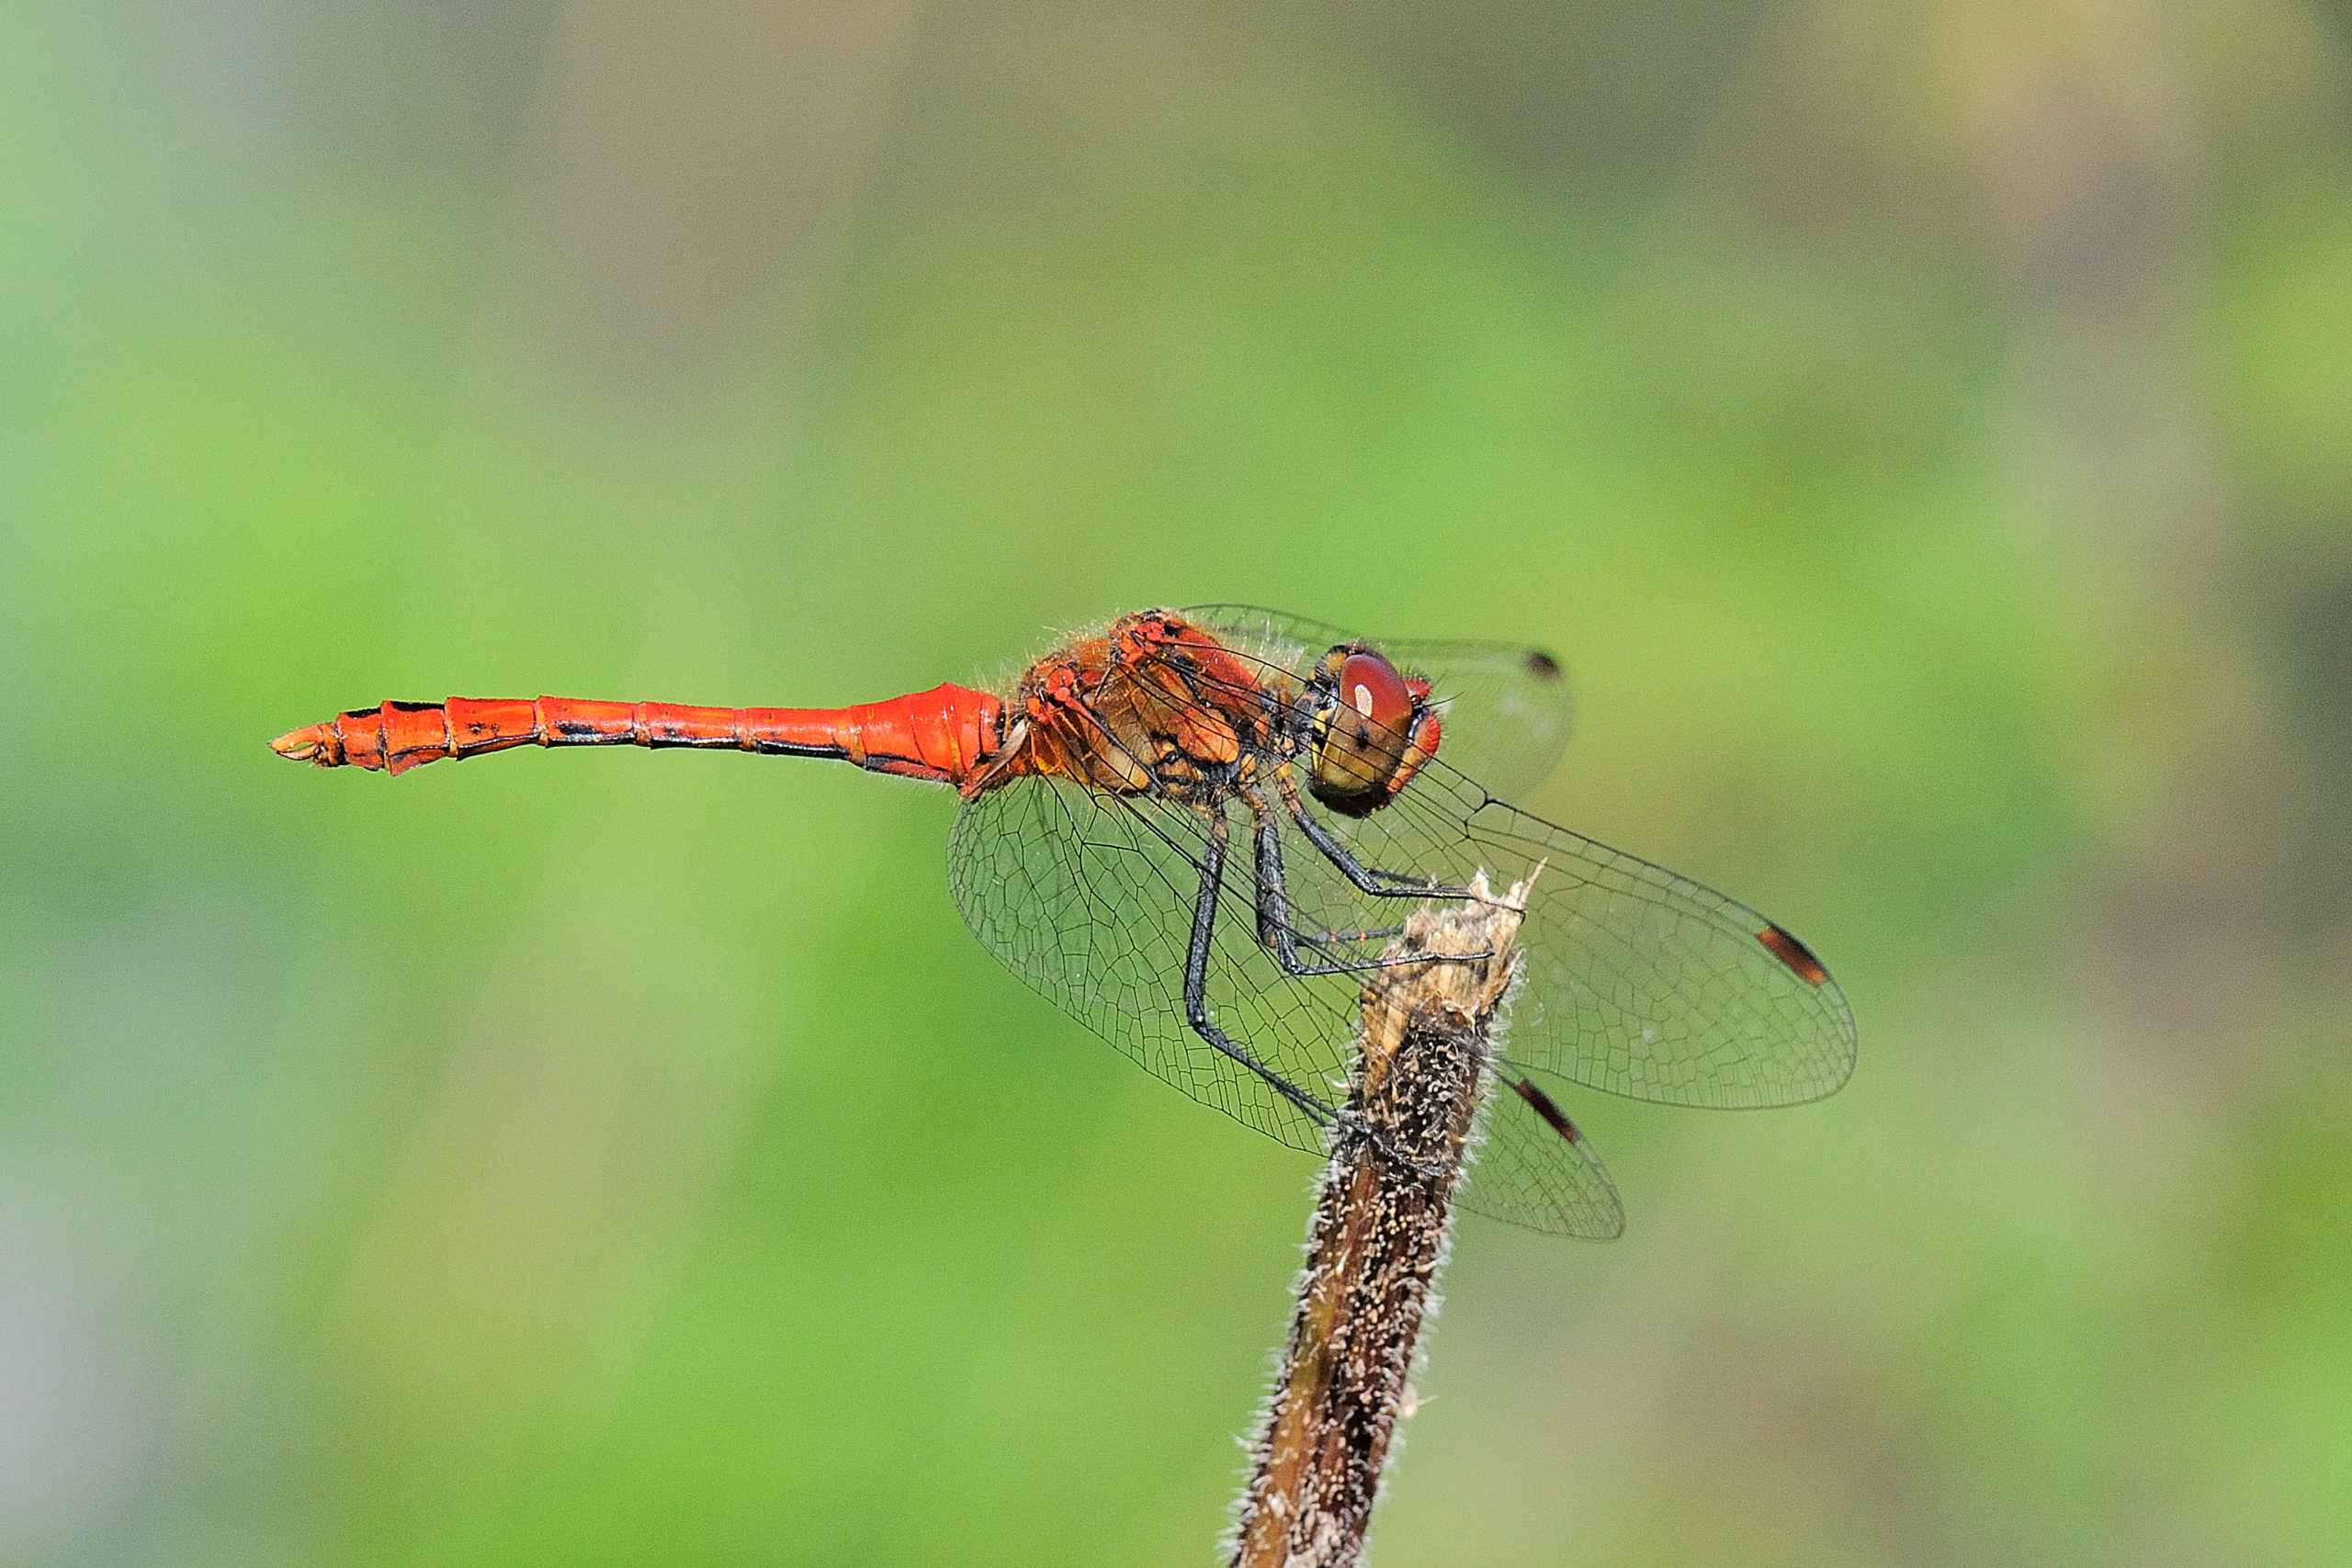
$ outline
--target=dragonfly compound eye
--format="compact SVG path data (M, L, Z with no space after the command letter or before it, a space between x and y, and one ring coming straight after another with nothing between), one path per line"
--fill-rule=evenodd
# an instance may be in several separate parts
M1308 786L1317 798L1332 809L1353 817L1366 814L1387 801L1404 767L1419 715L1420 700L1390 661L1377 652L1361 649L1335 649L1324 662L1327 672L1337 663L1330 694L1318 707L1311 740Z

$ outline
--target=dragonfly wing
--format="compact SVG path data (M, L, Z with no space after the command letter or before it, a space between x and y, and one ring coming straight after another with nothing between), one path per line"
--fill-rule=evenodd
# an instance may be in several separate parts
M1044 778L1027 778L965 803L950 841L950 877L957 905L985 947L1057 1006L1182 1091L1295 1148L1322 1154L1325 1130L1257 1075L1205 1043L1185 1021L1181 990L1206 822L1192 812ZM1360 1026L1361 975L1302 976L1283 973L1256 939L1245 829L1226 877L1208 974L1209 998L1216 1021L1259 1060L1328 1103L1339 1100ZM1516 1090L1504 1068L1481 1113L1481 1148L1461 1195L1464 1208L1549 1234L1606 1239L1623 1230L1622 1207L1605 1169L1539 1089ZM1303 935L1370 917L1400 921L1408 904L1361 898L1295 834L1286 834L1294 920ZM1366 956L1386 944L1386 933L1370 933L1308 953Z
M1380 650L1405 674L1428 680L1442 723L1440 752L1451 765L1506 796L1525 795L1551 773L1566 747L1571 713L1568 685L1558 661L1542 649L1517 644L1467 640L1365 638L1319 621L1253 606L1217 604L1192 607L1181 612L1250 658L1299 679L1330 647L1361 640Z
M1849 1077L1855 1055L1855 1024L1841 989L1800 942L1760 914L1693 881L1518 810L1442 764L1431 764L1385 808L1353 821L1328 818L1325 825L1367 866L1464 883L1481 866L1500 885L1521 879L1542 864L1521 931L1527 970L1510 1030L1511 1061L1632 1099L1705 1108L1755 1108L1801 1103L1831 1093Z
M950 877L956 904L983 946L1053 1003L1150 1071L1187 1094L1293 1147L1321 1153L1324 1130L1260 1076L1212 1046L1189 1026L1183 1010L1183 977L1208 821L1195 812L1138 797L1114 795L1049 777L1029 776L965 802L949 840ZM1344 977L1305 979L1286 976L1256 941L1249 825L1241 823L1226 872L1207 975L1209 1009L1216 1021L1259 1061L1317 1100L1336 1103L1355 1025L1354 987Z
M1498 804L1489 804L1472 819L1472 839L1497 855L1546 863L1527 917L1528 976L1512 1039L1513 1055L1538 1068L1633 1099L1701 1107L1758 1108L1804 1103L1829 1094L1847 1082L1855 1061L1856 1026L1842 990L1798 941L1762 915L1691 880Z
M1182 607L1178 613L1230 644L1237 643L1249 651L1272 659L1281 668L1295 672L1333 646L1359 639L1356 634L1317 619L1260 606L1223 603Z
M1479 1145L1461 1194L1460 1204L1471 1211L1547 1234L1600 1240L1612 1239L1623 1232L1623 1213L1614 1184L1587 1140L1537 1086L1510 1071L1507 1064L1500 1066L1481 1114Z

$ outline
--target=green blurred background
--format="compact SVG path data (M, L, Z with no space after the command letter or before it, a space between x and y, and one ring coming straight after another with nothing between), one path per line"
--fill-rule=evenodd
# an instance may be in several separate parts
M946 897L946 795L820 765L629 752L527 754L400 780L288 767L264 739L349 705L464 693L826 704L1010 672L1057 629L1144 604L1238 597L1383 632L1537 640L1569 663L1581 705L1570 761L1528 805L1755 901L1826 955L1861 1021L1860 1072L1822 1106L1732 1117L1573 1099L1627 1197L1625 1241L1578 1247L1467 1220L1374 1549L1383 1564L2341 1564L2352 1556L2352 17L2340 0L1873 0L971 6L734 0L115 0L0 14L0 1560L11 1564L1206 1563L1285 1312L1312 1166L1170 1092L1067 1021L978 951Z

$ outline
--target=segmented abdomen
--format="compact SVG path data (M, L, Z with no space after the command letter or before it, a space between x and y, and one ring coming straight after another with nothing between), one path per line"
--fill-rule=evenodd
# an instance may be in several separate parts
M958 784L999 747L1000 704L989 694L951 684L877 703L829 709L735 709L543 697L533 699L451 699L440 704L389 702L290 732L271 743L281 755L323 766L354 766L398 774L427 761L463 758L523 745L628 745L721 749L847 760L873 771Z

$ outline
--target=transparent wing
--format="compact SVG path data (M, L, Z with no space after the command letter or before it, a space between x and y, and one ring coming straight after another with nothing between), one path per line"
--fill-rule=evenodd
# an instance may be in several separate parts
M956 904L983 946L1053 1003L1156 1075L1194 1098L1295 1148L1321 1153L1324 1129L1257 1075L1210 1045L1185 1021L1184 970L1207 825L1196 813L1141 797L1111 795L1056 778L1030 777L965 802L950 836L950 879ZM1213 1017L1261 1062L1314 1098L1329 1104L1342 1092L1356 1013L1351 985L1342 976L1301 981L1285 975L1258 941L1250 895L1250 838L1244 825L1225 879L1209 970L1207 999Z
M1521 931L1527 975L1515 1004L1507 1055L1510 1061L1628 1098L1691 1107L1755 1108L1801 1103L1831 1093L1849 1077L1856 1049L1853 1018L1840 988L1797 940L1758 913L1693 881L1513 808L1454 771L1432 762L1385 807L1360 819L1317 817L1365 866L1461 886L1481 866L1500 885L1522 878L1542 863ZM1356 897L1358 908L1398 902Z
M1802 945L1761 915L1697 883L1518 810L1497 799L1495 780L1476 773L1480 739L1468 718L1448 722L1437 755L1390 805L1361 819L1329 818L1326 826L1372 868L1459 886L1481 866L1506 883L1547 860L1554 869L1539 881L1522 935L1530 967L1514 1027L1514 1057L1532 1067L1632 1098L1684 1105L1736 1108L1790 1105L1829 1094L1849 1076L1855 1046L1853 1020L1841 992ZM1245 607L1214 606L1196 614L1272 668L1295 670L1347 634L1305 618ZM1363 898L1351 885L1309 874L1306 913L1335 928L1376 922L1373 908L1394 901ZM1492 649L1486 665L1508 664L1513 650ZM1374 643L1402 665L1397 644Z
M1543 649L1514 644L1465 640L1365 638L1314 619L1253 606L1214 604L1190 607L1181 612L1253 660L1299 679L1333 645L1362 640L1382 651L1402 672L1429 680L1442 728L1439 752L1454 767L1505 796L1524 795L1551 773L1566 746L1570 719L1569 686L1557 661Z
M1323 1154L1326 1130L1256 1074L1201 1039L1183 1017L1183 971L1208 822L1195 812L1141 797L1108 795L1057 779L1024 778L964 804L950 840L950 875L956 904L984 946L1048 999L1154 1074L1194 1098L1294 1148ZM1362 1022L1360 976L1289 974L1257 939L1252 824L1237 819L1206 977L1214 1019L1255 1059L1326 1104L1340 1100ZM1561 1136L1514 1093L1495 1094L1482 1122L1485 1144L1462 1195L1465 1208L1553 1234L1606 1238L1622 1230L1622 1211L1606 1173L1583 1142ZM1289 825L1283 826L1280 852L1295 897L1289 924L1309 957L1369 959L1388 939L1358 913L1396 925L1409 904L1358 897ZM1337 919L1307 920L1299 900Z
M1580 1132L1566 1136L1503 1079L1489 1091L1481 1117L1479 1145L1459 1200L1463 1207L1549 1234L1599 1240L1613 1239L1623 1233L1622 1202L1610 1177Z

